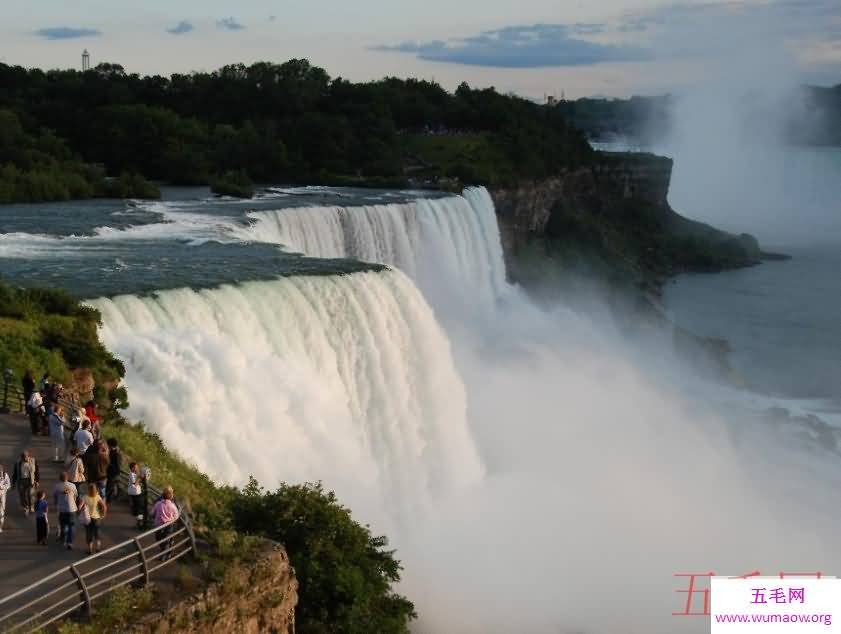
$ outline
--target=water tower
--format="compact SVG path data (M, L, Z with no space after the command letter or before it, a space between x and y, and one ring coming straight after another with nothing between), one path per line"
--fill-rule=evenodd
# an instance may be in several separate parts
M84 72L90 70L90 55L87 49L85 49L82 54L82 71Z

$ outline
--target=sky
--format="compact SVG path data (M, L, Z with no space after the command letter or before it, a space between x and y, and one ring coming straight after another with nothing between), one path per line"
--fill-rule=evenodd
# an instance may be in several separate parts
M498 90L538 98L547 93L565 97L676 93L702 79L710 68L720 68L725 59L758 57L783 66L801 81L826 85L841 83L841 0L723 0L661 2L653 0L427 0L409 3L402 0L246 0L236 3L229 0L144 0L143 4L97 0L77 0L71 3L54 0L0 0L3 18L0 28L0 62L38 68L80 67L82 49L89 49L93 65L105 61L123 64L128 72L165 75L196 70L212 70L230 62L280 61L303 56L335 76L356 80L376 79L388 75L434 79L451 90L464 80L476 87L495 86Z

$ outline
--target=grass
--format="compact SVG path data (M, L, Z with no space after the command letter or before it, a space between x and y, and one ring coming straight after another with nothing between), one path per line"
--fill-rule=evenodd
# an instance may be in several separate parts
M179 502L190 512L197 533L203 533L209 529L222 528L227 524L227 505L233 494L233 488L218 486L204 473L174 452L166 448L158 435L147 431L142 424L132 424L124 422L107 422L103 429L103 435L107 438L116 438L123 454L126 468L130 459L151 468L151 484L157 488L172 486Z
M102 632L113 632L124 631L138 616L151 607L155 599L154 593L151 588L131 588L125 586L114 591L103 604L97 607L89 623L64 622L57 629L58 634L98 634Z

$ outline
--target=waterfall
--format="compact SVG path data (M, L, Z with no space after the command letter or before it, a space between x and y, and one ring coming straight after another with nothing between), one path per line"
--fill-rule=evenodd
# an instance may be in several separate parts
M131 399L130 418L144 421L172 448L220 481L241 484L252 474L269 487L287 481L322 480L371 517L379 508L423 507L425 501L472 484L481 477L482 469L467 426L465 389L453 363L449 343L420 292L399 270L336 276L298 276L206 290L179 289L159 292L150 297L123 296L91 302L103 314L102 340L125 363Z
M488 306L507 292L504 261L493 203L486 188L467 188L463 195L415 200L407 203L344 207L305 207L253 212L248 214L254 224L236 233L241 239L279 244L290 250L321 258L349 258L395 266L413 278L436 306L457 302Z

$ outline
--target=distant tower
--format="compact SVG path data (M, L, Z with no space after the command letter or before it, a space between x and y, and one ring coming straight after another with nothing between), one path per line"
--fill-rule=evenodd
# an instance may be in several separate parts
M82 71L84 72L90 70L90 55L87 49L84 49L82 56Z

